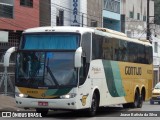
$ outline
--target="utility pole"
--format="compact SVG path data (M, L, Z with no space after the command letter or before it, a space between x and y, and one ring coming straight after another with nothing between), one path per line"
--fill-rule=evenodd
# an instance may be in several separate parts
M83 22L84 17L84 13L82 13L82 28L83 26L84 22L83 24L84 20Z
M146 39L149 40L150 40L150 25L149 21L150 23L149 18L150 13L149 15L149 13L150 9L149 11L150 7L149 6L150 2L149 4L150 0L147 0L147 32Z

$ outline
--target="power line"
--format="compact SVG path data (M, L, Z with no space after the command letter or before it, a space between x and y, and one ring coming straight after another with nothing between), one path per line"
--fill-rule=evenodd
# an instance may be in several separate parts
M73 12L73 10L69 8L67 8L63 6L53 3L51 3L51 5L47 3L43 3L45 4L52 7L53 6L59 6L54 8L58 9L58 7L65 8L63 9L69 10L65 12L71 12L69 13ZM91 16L101 19L103 18L92 15L81 12L78 12L78 16L80 16L84 15L84 14L88 16ZM38 9L36 8L38 8L39 11L39 7L36 3L34 6L34 8ZM83 18L90 19L91 21L91 18L83 16ZM99 22L101 25L102 23L102 21L96 21ZM39 21L42 22L44 21ZM129 21L124 21L127 22ZM136 21L131 21L134 22ZM78 23L81 24L83 23ZM103 24L105 24L104 22ZM52 15L52 14L51 13L51 15ZM81 14L83 15L80 15ZM29 14L29 16L30 16L30 15ZM52 22L53 22L53 21L52 20Z
M7 23L14 26L22 28L25 28L17 24L12 23L12 24L8 22L5 23ZM31 17L33 21L40 22L40 21L35 19L33 17L35 16L29 15L28 16L31 20ZM69 22L74 21L66 17L64 17L65 22L66 21L71 21ZM17 15L17 17L21 17L21 19L27 19L22 17L24 16L19 15ZM24 14L22 12L15 10L16 12L22 14L20 13ZM56 15L57 14L52 12L52 15ZM32 25L28 23L27 23L27 25ZM9 12L5 11L6 14ZM27 27L26 24L25 25L24 23L25 27ZM88 25L83 24L86 26ZM41 21L41 22L45 22L43 21ZM9 21L8 19L7 21ZM3 22L5 22L4 20ZM81 24L80 22L79 24ZM11 22L11 21L10 20L10 22ZM23 24L23 21L22 22ZM52 22L53 22L53 21L52 20ZM54 21L54 23L55 23L55 22Z
M67 10L65 11L70 13L74 11L73 10L60 5L53 3L51 3L51 5L47 3L44 3L47 5L53 7L54 6L58 6ZM33 21L37 21L38 23L38 20L33 19L37 17L31 15L31 14L26 13L27 17L30 17L30 20L32 17ZM65 19L64 20L72 22L74 20L70 19L72 18L64 17ZM36 4L35 3L34 9L39 10L39 6ZM47 23L47 20L50 20L48 19L47 18L45 22L45 20L41 21L43 20L39 20L39 22L46 23ZM136 22L134 23L138 22L142 22L140 21L123 21L126 22L131 22L133 23ZM55 16L56 15L56 11L53 12L55 13L51 12L51 15ZM81 16L80 13L81 13L86 15L90 15L89 14L84 13L80 12L79 13L78 15ZM22 13L23 15L23 13L19 11L16 9L15 8L15 12L20 13ZM79 22L78 24L82 25L84 23ZM103 24L103 25L107 25L107 23L103 23ZM90 18L83 16L85 18L90 19ZM60 9L57 7L55 7L55 9ZM94 17L100 18L101 17L94 16ZM93 16L94 15L91 15L89 16ZM54 22L55 24L55 21L51 21ZM100 22L101 24L102 24L102 22ZM21 17L23 16L18 16ZM44 9L46 9L45 7ZM98 20L97 22L99 22ZM85 26L87 26L86 24Z
M147 28L146 28L141 32L142 34L139 38L139 40L144 33L148 33L146 32ZM154 20L155 19L151 20L154 21ZM147 40L149 40L148 38ZM138 36L137 35L137 37L138 37ZM149 35L149 37L150 37L150 36Z
M87 16L91 16L99 19L101 20L96 21L99 22L101 25L102 23L101 19L102 19L103 18L92 15L81 12L78 11L77 14L78 12L77 16L82 17L83 14L84 15L87 15L85 16L83 16L83 19L84 18L91 20L93 20L91 18L87 17ZM45 4L52 7L55 6L59 6L54 8L58 9L61 8L62 8L66 10L66 12L73 13L73 9L67 8L63 6L53 3L49 4L47 3L43 3Z

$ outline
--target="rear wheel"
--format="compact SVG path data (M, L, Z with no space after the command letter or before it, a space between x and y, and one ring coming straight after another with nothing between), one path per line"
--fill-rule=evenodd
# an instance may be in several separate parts
M143 103L143 99L142 95L139 95L139 101L137 106L138 108L142 108Z
M138 91L137 89L134 97L134 101L135 102L131 103L132 108L141 108L142 106L143 100L141 96Z
M132 107L135 108L138 106L139 98L137 90L134 97L134 102L132 103Z
M129 103L123 104L123 108L141 108L143 103L143 98L139 93L137 90L134 97L134 102L133 103Z

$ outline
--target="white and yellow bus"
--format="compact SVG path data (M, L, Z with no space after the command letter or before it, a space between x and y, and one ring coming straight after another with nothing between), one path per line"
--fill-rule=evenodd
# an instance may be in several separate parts
M18 107L25 108L35 108L37 112L39 112L46 116L49 110L87 110L90 116L95 115L98 107L108 106L110 105L121 104L125 107L135 107L133 108L142 107L143 100L149 100L151 93L153 76L152 55L152 47L150 43L146 41L142 41L135 39L128 38L125 34L104 28L93 28L71 27L62 26L64 27L41 27L28 29L24 31L20 45L17 52L16 77L15 98Z

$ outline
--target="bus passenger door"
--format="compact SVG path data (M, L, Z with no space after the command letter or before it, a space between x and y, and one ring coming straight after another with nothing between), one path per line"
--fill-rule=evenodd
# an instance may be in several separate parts
M87 78L89 69L89 63L86 63L86 57L82 57L82 67L80 68L79 75L79 86L83 85L85 82Z

